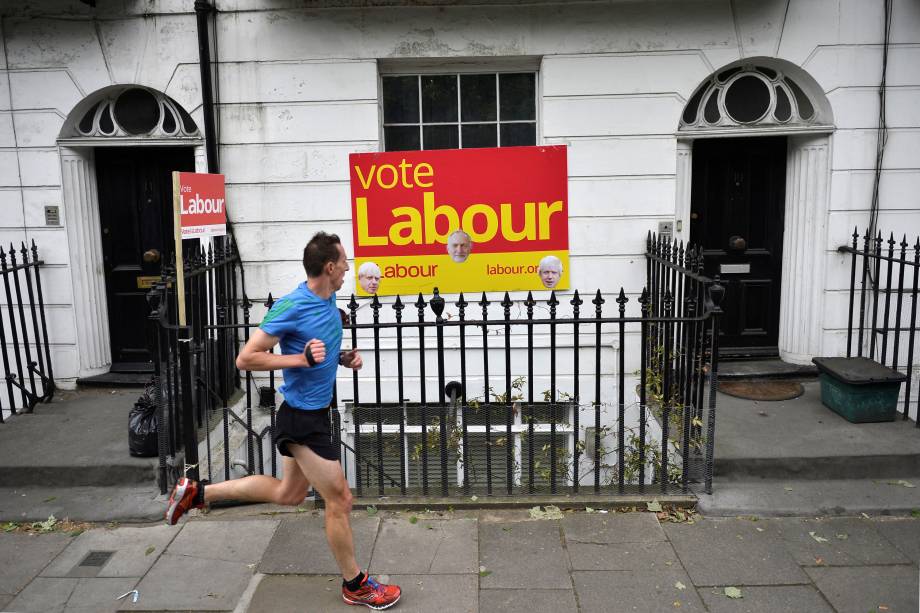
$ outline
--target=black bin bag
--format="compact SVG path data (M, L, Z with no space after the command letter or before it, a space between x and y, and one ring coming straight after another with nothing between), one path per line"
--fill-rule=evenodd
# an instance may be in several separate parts
M129 413L129 449L130 455L140 457L152 457L158 455L158 449L156 404L153 399L155 391L150 384L144 393L140 396Z

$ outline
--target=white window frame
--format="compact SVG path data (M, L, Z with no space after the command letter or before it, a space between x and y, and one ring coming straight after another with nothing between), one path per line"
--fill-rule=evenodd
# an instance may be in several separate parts
M522 419L522 410L514 411L514 419L511 430L513 438L514 450L513 486L518 487L525 485L522 474L524 446L521 434L529 432L529 427ZM579 408L575 404L561 402L557 405L566 407L565 419L556 423L556 434L559 439L558 444L563 445L567 455L574 457L575 444L574 413ZM355 428L352 403L346 403L338 408L340 412L340 437L350 448L355 449ZM403 432L404 438L402 463L406 476L410 471L410 453L409 434L421 435L424 425L410 425L407 421L405 406L403 412ZM463 487L463 443L461 438L457 452L455 467L457 478L457 487ZM572 486L574 482L568 466L557 466L557 477L559 485ZM376 422L370 421L361 423L361 437L375 437L378 431ZM534 434L550 434L553 426L548 422L534 422L533 427ZM382 435L400 435L400 424L384 424L380 430ZM507 434L507 424L501 423L489 427L494 437L501 437ZM486 434L485 425L471 425L467 427L467 434ZM354 460L349 463L348 479L350 486L355 487L354 468ZM429 473L429 487L436 487L439 483L439 476ZM493 461L504 463L505 454L503 450L497 454L493 453ZM457 427L463 428L462 412L457 411ZM428 432L436 431L437 427L428 426ZM364 486L371 487L371 483Z
M462 125L480 125L494 123L486 121L466 122L461 121L460 90L460 76L471 74L496 74L496 144L501 147L500 129L502 124L535 123L535 138L534 145L542 145L542 85L540 71L541 57L522 56L513 58L472 59L465 61L440 62L435 60L414 60L410 61L390 60L378 60L378 95L379 135L380 150L385 151L385 127L415 126L419 128L419 144L424 149L423 126L451 125L457 127L458 135L458 149L463 149L462 132ZM413 76L417 77L457 75L458 116L456 122L444 122L422 123L421 84L418 82L419 108L419 123L385 124L383 104L383 78ZM507 73L533 73L535 80L534 88L535 104L534 120L500 120L500 93L498 89L498 75Z

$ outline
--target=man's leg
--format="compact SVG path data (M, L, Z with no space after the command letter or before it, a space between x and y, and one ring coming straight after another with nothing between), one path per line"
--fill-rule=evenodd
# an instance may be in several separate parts
M241 478L206 485L203 500L207 503L224 500L234 500L244 502L265 502L293 506L302 503L309 488L309 483L294 458L282 456L282 466L283 476L281 480L270 476L262 475L252 475Z
M325 459L306 446L288 444L288 450L294 455L304 475L322 496L325 503L325 528L327 540L343 575L342 593L344 602L354 605L363 605L376 610L388 609L399 601L401 594L400 586L381 584L359 570L355 557L353 537L350 522L350 514L352 506L352 496L339 461Z
M355 558L353 536L350 524L350 514L352 506L352 496L342 468L338 461L322 458L306 446L288 443L288 450L293 454L302 473L322 497L325 505L325 531L328 542L345 580L351 580L361 573Z
M243 502L268 502L293 506L301 503L305 498L309 483L295 459L284 456L283 461L283 479L262 475L253 475L205 486L203 497L201 490L202 484L185 478L179 480L173 490L167 505L166 520L168 524L173 525L192 508L200 508L206 503L221 500L237 500Z

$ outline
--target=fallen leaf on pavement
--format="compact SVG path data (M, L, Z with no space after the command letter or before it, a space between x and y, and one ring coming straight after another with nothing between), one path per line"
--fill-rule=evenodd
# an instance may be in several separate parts
M532 507L529 512L531 519L562 519L563 515L559 507L552 505L546 505L544 510L539 506Z
M828 542L828 539L820 536L816 534L816 532L811 531L813 532L809 532L809 535L817 542L821 543Z
M660 503L656 499L646 503L647 511L652 512L662 512L662 507Z
M677 590L682 590L686 589L686 585L679 581L678 580L675 584L675 588L679 589Z
M724 587L724 595L729 598L738 599L743 598L742 592L739 588L735 587Z
M917 486L905 480L898 480L896 481L887 481L886 483L890 485L897 485L902 486L908 488L913 488Z

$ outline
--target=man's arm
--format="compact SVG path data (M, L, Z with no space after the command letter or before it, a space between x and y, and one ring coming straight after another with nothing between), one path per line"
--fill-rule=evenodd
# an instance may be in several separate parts
M358 370L363 366L363 360L357 348L353 348L353 349L340 352L339 364L347 368Z
M307 350L311 353L314 363L318 364L325 359L325 347L323 342L317 339L313 339L308 342L303 353L285 355L270 353L270 351L279 341L278 337L270 335L260 329L256 328L236 359L237 368L250 371L265 371L278 370L286 368L309 367L310 365L306 355Z

